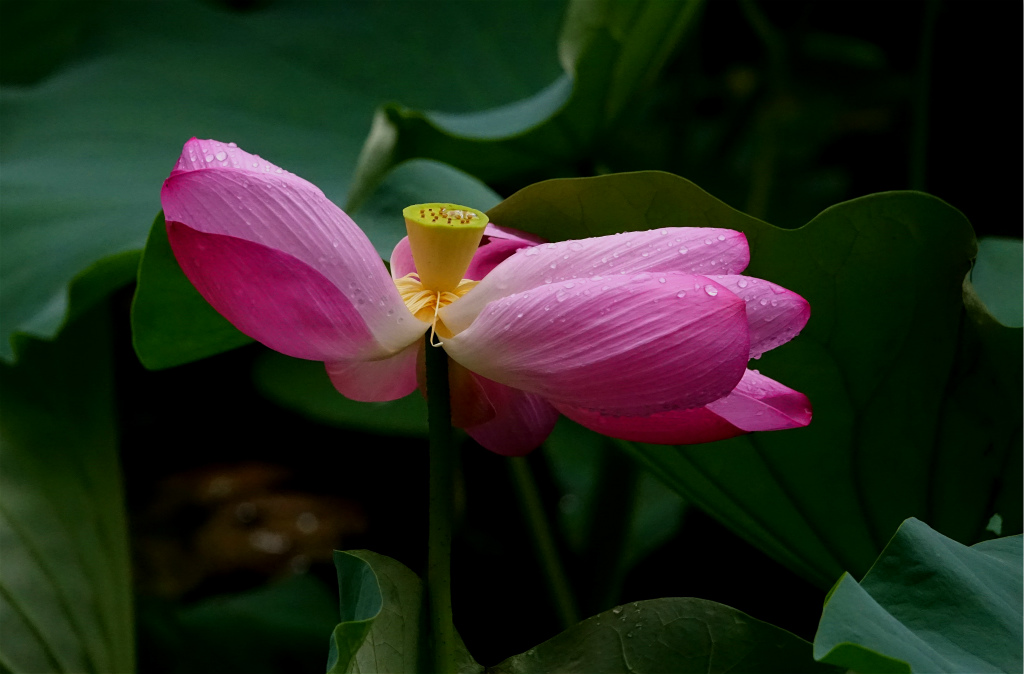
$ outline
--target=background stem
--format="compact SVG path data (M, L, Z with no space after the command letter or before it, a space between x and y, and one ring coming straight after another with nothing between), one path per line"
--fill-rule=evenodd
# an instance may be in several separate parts
M561 625L565 630L579 622L579 615L568 578L560 557L554 535L551 529L536 482L526 458L516 457L508 460L513 483L519 498L528 529Z
M425 357L428 401L430 485L429 490L429 527L427 581L428 607L433 645L435 671L439 674L453 674L456 670L454 660L455 633L452 618L450 566L451 532L452 526L455 450L452 439L447 353L441 348L431 347L429 332L426 338Z

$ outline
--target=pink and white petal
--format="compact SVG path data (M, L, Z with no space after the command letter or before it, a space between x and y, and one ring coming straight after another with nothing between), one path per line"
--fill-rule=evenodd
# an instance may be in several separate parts
M802 296L773 283L752 277L736 275L714 275L712 279L728 288L746 302L751 344L750 358L758 358L764 353L793 339L805 326L810 316L810 305Z
M552 405L539 396L505 386L475 374L474 378L495 412L495 416L487 422L465 428L466 432L486 449L505 456L523 456L541 445L551 432L558 418L558 413Z
M203 233L178 222L168 221L167 228L169 242L183 271L203 297L221 314L244 333L275 350L294 357L315 360L360 359L384 356L389 352L372 335L361 313L343 293L317 270L286 253L261 244L226 235ZM424 325L410 315L407 320Z
M811 404L805 395L767 377L754 370L747 370L737 387L727 396L707 404L706 408L744 431L757 431L780 430L806 426L810 423L812 415Z
M744 302L707 277L668 273L644 274L587 279L548 284L489 303L469 328L443 341L450 356L466 368L497 382L538 395L555 404L585 407L611 414L638 416L671 409L695 407L720 398L733 389L742 376L750 353Z
M341 394L350 399L365 402L376 402L396 400L412 393L417 387L417 354L423 347L422 342L415 342L392 356L378 360L357 360L335 361L325 363L327 373L332 383Z
M407 237L403 237L398 243L393 251L389 262L392 279L397 280L402 278L407 275L416 271L415 263L412 255L411 246Z
M706 407L701 407L654 413L646 416L615 416L577 407L557 405L557 410L570 419L601 434L630 441L647 443L680 445L706 443L742 435L745 431L733 425Z
M749 262L749 251L745 236L737 231L712 228L667 228L658 230L625 233L579 240L543 244L520 250L495 267L479 284L459 302L447 307L444 321L455 332L465 329L488 303L500 298L547 284L601 275L628 275L644 272L654 273L675 272L690 274L732 274L743 270Z
M404 305L378 254L365 235L343 211L332 203L311 183L231 144L193 138L185 144L181 157L160 192L166 220L182 223L197 231L240 238L285 253L317 271L337 287L362 315L371 333L387 349L393 351L404 347L415 336L411 322L398 323L396 319Z

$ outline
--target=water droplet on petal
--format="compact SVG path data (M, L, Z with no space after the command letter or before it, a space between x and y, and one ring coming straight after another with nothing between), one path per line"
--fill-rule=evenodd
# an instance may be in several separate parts
M574 283L572 282L568 282L564 283L564 285L565 288L570 289L574 287Z
M569 245L570 249L576 251L583 250L584 246L580 242L576 241L572 241Z
M237 144L234 142L230 142L227 144L229 148L237 148Z
M759 300L759 304L762 306L766 306L768 304L768 300L764 298L763 298Z
M667 280L665 277L660 277L658 280L660 281L658 282L663 284L667 282Z
M718 289L711 285L706 285L705 288L705 292L710 296L716 296L718 293Z
M684 254L688 253L688 249L685 247L681 247L678 252L680 253L678 254Z
M708 238L703 242L707 245L711 245L713 243L712 239Z
M773 299L772 301L771 299L770 305L774 307L778 305L778 301Z
M737 284L740 288L746 288L748 284L746 280L744 279L740 279Z
M217 161L225 161L227 157L227 155L224 151L220 151L215 154L215 157Z
M686 292L685 291L681 291L676 294L677 298L683 298L686 296Z
M209 163L210 161L211 163L214 159L214 156L212 155L206 155L205 157L205 161Z
M719 241L725 241L726 237L723 235L719 235L718 238Z
M623 607L617 607L611 610L616 615L621 613L623 609L621 608Z

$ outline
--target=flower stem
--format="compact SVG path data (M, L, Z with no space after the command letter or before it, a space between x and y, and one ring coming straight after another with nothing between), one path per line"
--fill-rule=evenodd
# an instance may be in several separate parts
M455 640L451 603L450 557L453 502L455 451L452 438L447 355L443 349L431 346L429 334L426 338L425 353L429 432L429 462L430 466L428 562L427 567L427 588L429 619L433 637L434 671L438 674L455 674L454 650Z

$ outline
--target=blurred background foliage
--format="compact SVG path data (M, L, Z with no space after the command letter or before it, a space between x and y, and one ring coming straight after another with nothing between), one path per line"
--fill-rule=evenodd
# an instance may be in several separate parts
M279 357L248 341L201 310L160 256L159 188L189 136L231 140L310 180L353 213L385 258L402 233L390 212L442 190L485 209L538 180L655 169L683 176L736 210L736 227L800 227L834 204L885 190L922 189L960 210L981 240L972 284L1001 325L960 304L959 283L974 242L928 243L929 222L963 233L963 217L946 207L906 216L920 236L892 240L878 227L873 245L896 247L886 264L951 257L934 275L943 296L927 309L946 333L934 337L964 388L932 393L949 424L995 416L999 446L981 487L946 464L948 486L924 512L882 512L863 546L853 542L856 525L830 517L828 489L809 494L795 511L822 521L781 534L771 525L744 526L718 496L679 479L700 469L735 481L740 506L760 510L776 498L751 474L728 477L744 453L828 452L820 437L769 435L668 454L615 443L564 422L523 470L465 441L454 557L456 624L477 661L491 664L551 637L567 622L633 600L676 595L712 599L811 639L826 589L844 569L861 575L903 516L941 517L941 506L964 496L1010 512L1001 535L1020 531L1020 337L1021 315L1020 215L1009 212L1006 196L1020 190L1020 162L1006 162L1006 129L1019 126L1020 109L1012 87L991 88L992 76L1018 69L1020 3L747 1L675 2L382 2L1 0L0 5L0 352L3 381L0 612L4 634L0 663L5 670L122 671L169 672L288 672L323 668L328 636L337 618L331 549L365 547L421 570L426 526L424 418L419 397L380 407L351 403L334 394L319 365ZM573 594L568 606L550 600L528 528L530 492L548 516ZM764 364L798 371L817 338L812 325L806 337ZM813 484L815 464L803 454L766 472ZM839 541L838 562L793 562L820 540ZM788 253L767 267L802 284L800 261ZM905 486L877 476L862 489L869 501ZM991 534L972 522L949 534L968 544ZM907 365L908 379L928 369L935 353L926 348ZM887 342L866 313L848 329ZM904 415L907 398L886 398L890 415ZM813 368L794 387L815 389ZM803 253L812 257L828 247L811 241ZM986 390L994 399L979 403L971 390Z

